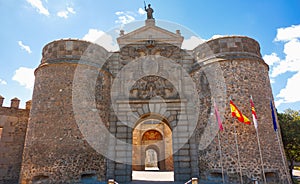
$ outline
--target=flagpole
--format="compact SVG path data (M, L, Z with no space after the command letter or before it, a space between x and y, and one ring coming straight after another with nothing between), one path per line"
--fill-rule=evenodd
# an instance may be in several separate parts
M256 132L258 145L260 156L262 169L263 175L263 179L265 184L267 183L264 169L264 166L262 154L260 143L259 134L258 136L258 131L256 128Z
M276 133L276 134L279 146L280 152L281 154L284 167L285 173L287 177L288 183L290 184L291 183L289 175L287 172L287 168L283 153L282 148L280 142L280 140L279 135L277 130Z
M223 162L222 152L221 148L220 137L219 133L220 135L220 131L218 131L218 138L219 148L220 160L222 175L222 180L224 184L225 182L224 173Z
M288 169L286 165L286 163L284 157L283 151L281 146L280 141L279 135L277 127L277 120L276 122L277 117L277 116L274 111L274 108L272 100L271 102L272 118L275 118L276 118L275 121L274 123L274 119L273 120L274 130L276 133L276 135L279 147L280 152L282 159L283 164L284 166L284 170L289 184L293 183L291 182L289 174L287 173L287 169Z
M235 138L237 153L238 159L238 163L240 175L241 184L243 184L242 171L240 162L239 147L238 146L237 133L235 125L235 120L234 122L234 126Z
M221 126L219 121L221 121L220 118L217 106L214 98L214 107L216 119L216 121L218 124L218 143L219 147L220 161L221 168L222 174L222 180L223 184L225 184L224 172L223 163L222 151L220 137L220 130L223 130L222 124L221 122Z
M258 146L259 150L260 157L262 170L264 183L266 184L267 183L264 169L264 165L263 160L262 153L261 149L259 136L258 131L258 126L256 114L253 101L252 95L250 95L250 100L251 98L250 104L251 102L251 108L253 119L253 121L257 137Z

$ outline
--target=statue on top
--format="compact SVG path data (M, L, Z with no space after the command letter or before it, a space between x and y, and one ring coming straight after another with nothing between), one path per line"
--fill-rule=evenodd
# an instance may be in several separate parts
M151 8L151 4L148 4L148 8L146 8L146 4L144 8L147 13L147 19L155 19L153 18L153 14L154 10Z

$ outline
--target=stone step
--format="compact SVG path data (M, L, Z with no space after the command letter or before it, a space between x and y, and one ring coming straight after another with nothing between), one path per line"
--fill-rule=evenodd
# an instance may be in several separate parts
M134 180L136 181L132 181L125 184L184 184L184 182L180 182L168 181L148 181ZM96 181L92 182L82 182L79 184L107 184L107 182L99 182ZM199 184L220 184L220 182L207 181L203 182L205 181L200 181ZM124 183L120 183L118 184L122 184Z
M224 182L209 181L199 181L199 184L220 184Z
M138 180L130 182L130 184L183 184L183 182L179 182L169 181L143 181Z

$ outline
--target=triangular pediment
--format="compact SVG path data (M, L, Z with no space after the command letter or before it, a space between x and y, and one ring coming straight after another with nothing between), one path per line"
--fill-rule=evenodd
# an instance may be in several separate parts
M120 47L121 48L129 44L139 44L144 43L147 41L153 41L157 43L166 43L174 45L181 47L184 38L181 36L179 30L175 33L169 31L159 27L155 26L155 24L154 20L146 20L146 25L140 28L126 34L121 33L120 37L117 38L117 41Z

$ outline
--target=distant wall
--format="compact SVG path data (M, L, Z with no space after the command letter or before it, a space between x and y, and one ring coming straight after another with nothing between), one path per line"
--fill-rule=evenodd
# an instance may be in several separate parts
M1 100L0 101L0 128L2 129L0 132L0 184L14 184L18 183L19 178L22 159L23 148L27 126L30 108L30 100L27 104L27 109L19 109L19 99L12 99L11 107L2 107L2 105L4 98L0 96Z

